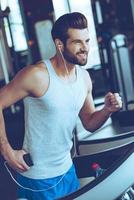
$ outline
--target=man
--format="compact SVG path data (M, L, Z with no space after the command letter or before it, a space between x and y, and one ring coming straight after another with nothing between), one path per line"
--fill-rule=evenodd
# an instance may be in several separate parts
M91 132L92 132L99 128L108 118L112 113L118 111L121 106L121 99L118 94L113 94L109 92L105 97L105 105L100 111L96 111L93 103L92 92L92 85L91 80L87 72L77 65L83 66L87 63L87 59L89 48L89 37L87 24L87 20L83 14L75 12L61 16L55 23L52 29L52 36L56 46L56 55L49 60L40 62L35 65L26 67L18 73L12 81L0 91L0 145L1 153L10 166L20 174L18 180L18 181L24 188L20 187L18 191L18 199L39 200L52 200L68 194L78 189L79 184L72 161L70 153L72 146L72 133L78 117L79 116L85 128ZM4 109L22 98L24 99L25 111L25 134L23 146L21 150L14 150L10 145L6 137L4 121L2 111ZM31 168L24 162L23 155L28 152L31 156L34 164Z

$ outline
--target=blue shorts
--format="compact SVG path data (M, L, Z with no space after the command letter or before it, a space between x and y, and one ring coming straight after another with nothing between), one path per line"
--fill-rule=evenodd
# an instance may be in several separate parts
M32 191L19 187L17 191L17 199L30 200L54 200L64 196L77 190L78 188L79 190L79 181L76 175L74 165L72 165L72 166L69 170L65 175L58 176L53 178L43 179L33 179L25 177L19 174L17 180L22 186L33 189L34 190L45 190L38 192ZM52 187L53 186L55 187Z

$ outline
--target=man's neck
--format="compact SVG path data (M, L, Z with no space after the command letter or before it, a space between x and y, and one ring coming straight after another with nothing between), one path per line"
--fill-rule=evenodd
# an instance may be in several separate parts
M63 61L63 58L61 56L56 54L52 59L51 57L51 61L54 68L57 73L58 74L62 76L64 76L74 74L76 66L75 65L68 62L64 59Z

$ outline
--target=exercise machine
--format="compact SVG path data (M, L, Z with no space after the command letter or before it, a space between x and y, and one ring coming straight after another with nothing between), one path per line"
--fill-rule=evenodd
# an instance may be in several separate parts
M80 200L113 200L117 199L134 184L134 175L133 171L134 165L134 132L129 132L118 136L114 136L110 138L92 140L84 141L79 141L77 144L77 156L73 160L76 170L78 176L80 180L83 179L90 178L90 181L83 186L77 191L60 199L61 200L71 200L75 199ZM100 176L94 179L94 172L91 167L93 162L99 163L102 168L106 169L104 173Z

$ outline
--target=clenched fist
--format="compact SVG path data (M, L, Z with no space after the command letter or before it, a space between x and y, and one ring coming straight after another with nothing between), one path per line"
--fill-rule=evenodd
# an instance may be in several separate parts
M104 105L107 110L112 113L117 111L121 109L122 107L122 100L119 94L118 93L114 93L108 92L105 97L105 103L104 101L105 105Z

